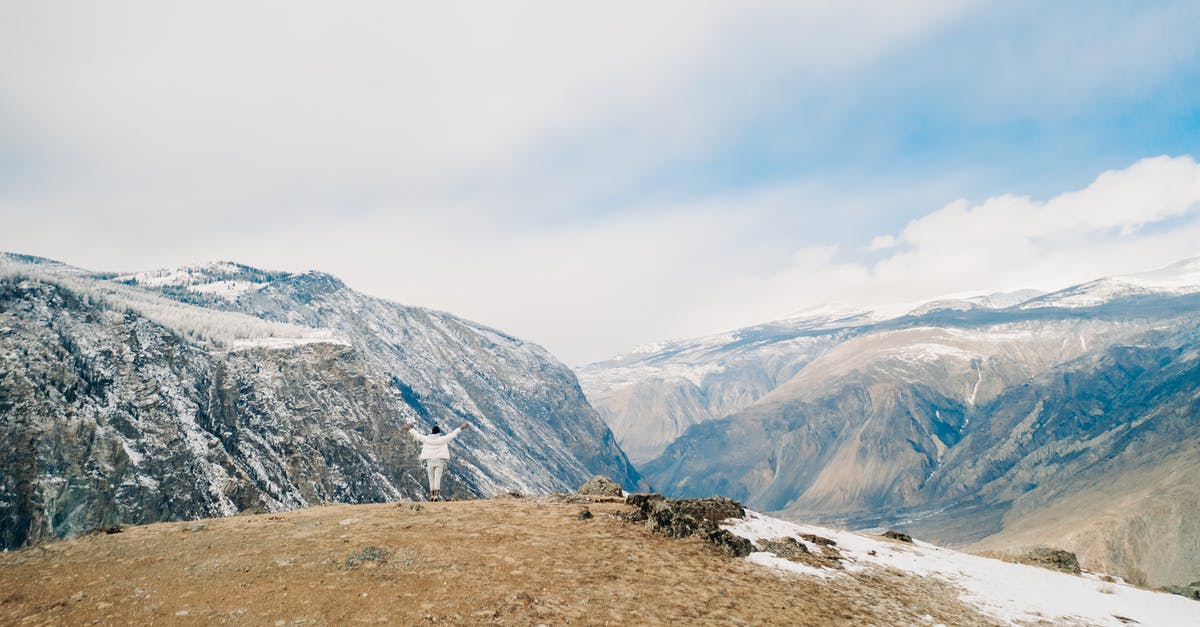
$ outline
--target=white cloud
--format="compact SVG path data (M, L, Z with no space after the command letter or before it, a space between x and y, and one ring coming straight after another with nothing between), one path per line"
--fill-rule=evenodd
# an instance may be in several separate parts
M806 247L797 251L791 262L774 273L756 278L732 277L717 289L707 303L695 306L679 325L683 335L708 332L780 317L805 305L834 301L867 308L914 304L951 294L982 293L1030 288L1051 290L1100 277L1153 269L1200 254L1200 167L1191 156L1146 158L1125 169L1103 173L1084 189L1061 194L1046 201L1011 195L995 196L975 205L961 199L913 221L897 234L874 237L870 249L892 251L871 264L852 257L839 258L836 247ZM902 243L893 249L880 244Z
M703 200L687 207L618 205L591 214L593 198L622 193L671 163L710 153L731 129L752 120L774 101L781 76L795 83L849 72L962 11L960 2L931 0L898 6L879 0L843 6L778 2L614 2L586 5L555 2L475 2L443 4L287 2L115 2L100 4L44 2L0 9L0 248L48 256L90 268L133 270L221 257L282 269L317 268L338 274L360 289L410 303L442 307L539 341L573 361L618 349L638 334L668 332L673 310L731 271L761 271L785 256L777 243L751 243L754 218Z
M873 237L869 245L869 250L884 250L893 248L899 244L897 238L891 235L882 235Z
M1088 259L1101 271L1145 268L1182 249L1190 226L1165 231L1148 228L1192 213L1183 203L1189 164L1151 162L1115 174L1088 197L1056 199L1050 220L1044 203L1013 197L952 206L870 241L872 264L856 258L866 233L832 231L869 213L855 202L881 206L912 189L869 181L845 194L803 180L755 189L725 189L662 193L645 181L725 148L727 136L785 108L784 100L857 98L859 90L823 91L826 85L870 66L970 9L956 1L858 3L689 2L567 4L559 2L408 4L111 2L100 4L40 2L0 10L0 248L53 257L90 268L136 270L225 257L269 268L325 270L370 293L412 304L443 308L543 343L571 363L600 358L640 342L749 324L825 301L907 300L946 292L1092 275ZM823 133L820 106L810 133ZM870 221L876 234L894 226Z
M418 212L472 193L543 194L552 202L566 183L577 193L628 182L648 166L706 146L736 117L747 115L779 73L833 71L861 61L951 12L942 1L889 9L886 3L866 3L854 11L766 2L745 4L680 2L577 4L534 2L409 5L390 3L209 3L131 2L61 5L48 1L0 15L0 106L9 122L31 130L21 157L32 167L54 165L58 179L97 197L86 210L138 217L163 212L228 216L351 207L356 211ZM504 197L492 211L521 211L517 198ZM48 203L61 212L73 199L49 194ZM776 64L754 64L759 55L772 55ZM600 173L586 166L599 159Z

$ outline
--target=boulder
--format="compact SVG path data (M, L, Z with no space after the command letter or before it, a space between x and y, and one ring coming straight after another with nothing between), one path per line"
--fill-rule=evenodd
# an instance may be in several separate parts
M1161 587L1161 590L1195 600L1200 600L1200 587L1193 583L1192 585L1186 586L1180 586L1172 585Z
M731 533L723 529L715 528L713 529L704 531L702 535L705 541L731 557L746 557L752 552L753 546L749 540Z
M579 495L603 496L614 496L618 497L623 494L621 486L605 476L601 475L596 475L581 485L577 492Z
M639 511L633 514L635 521L647 520L656 509L666 507L672 512L686 515L698 520L707 520L716 524L731 518L745 518L745 511L742 505L730 499L722 497L711 497L695 499L669 499L659 494L651 493L649 494L631 494L626 499L626 503L637 507Z
M803 534L799 534L800 538L808 542L824 547L834 547L838 544L834 540L813 534Z
M908 534L894 530L888 530L882 534L882 536L902 542L913 543L913 538Z
M1076 555L1067 551L1050 547L1035 547L1025 552L1011 556L1011 561L1074 574L1080 574L1081 570Z
M782 558L794 560L804 554L808 554L809 550L804 544L792 537L783 537L774 539L761 539L756 542L756 548L760 551L770 552Z
M720 550L734 557L743 557L750 554L754 546L749 541L720 528L718 523L729 518L741 518L745 516L745 509L736 502L726 498L714 497L699 499L669 499L659 494L633 494L626 497L626 503L638 508L624 517L631 522L645 522L646 527L652 531L668 537L683 539L694 535L699 536Z

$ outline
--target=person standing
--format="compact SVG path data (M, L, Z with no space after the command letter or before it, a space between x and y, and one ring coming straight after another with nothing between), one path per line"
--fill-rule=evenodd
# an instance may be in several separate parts
M469 423L464 422L461 426L447 434L442 434L439 427L435 425L432 429L431 434L427 435L412 431L412 426L407 424L403 425L404 430L410 432L415 439L422 443L422 448L419 458L426 462L430 493L430 501L441 501L440 489L441 481L450 458L448 443L469 427Z

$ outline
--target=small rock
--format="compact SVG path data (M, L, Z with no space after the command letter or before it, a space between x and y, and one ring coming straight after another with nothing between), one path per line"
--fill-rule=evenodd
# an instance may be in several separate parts
M1012 556L1012 561L1020 563L1079 575L1081 571L1077 558L1075 554L1064 550L1047 547L1036 547L1026 552Z
M617 484L607 477L602 475L596 475L581 485L577 492L581 495L608 496L621 496L623 493L620 485Z
M208 523L196 523L188 526L185 530L192 532L198 532L203 530L208 527Z
M726 530L720 529L704 534L705 540L727 554L732 557L747 557L753 550L753 545L749 540L733 534Z
M754 544L758 550L772 553L782 558L791 559L801 554L808 553L807 547L792 537L784 537L773 539L760 539Z
M580 520L586 520L594 518L594 516L590 510L585 508L578 514L577 518Z
M1161 587L1161 590L1195 600L1200 600L1200 586L1195 585L1197 582L1187 586L1178 586L1172 585Z
M421 503L405 500L397 503L397 508L408 511L415 512L423 511L424 507Z
M191 613L187 610L180 610L176 612L175 611L175 615L180 617L187 616Z
M813 544L825 547L833 547L837 545L837 542L831 539L813 534L799 534L802 539Z
M876 556L877 554L876 550L872 549L870 550L869 550L867 554L870 556Z
M344 562L345 568L354 568L360 566L369 568L373 568L377 566L379 562L385 562L391 556L391 552L385 549L373 546L367 546L359 552L348 556Z
M70 601L75 602L79 602L83 600L86 596L84 592L80 591L75 593L70 597Z
M913 543L913 538L908 534L894 530L888 530L881 536L902 542Z
M338 525L344 526L348 526L360 522L360 519L356 518L348 518L340 521Z

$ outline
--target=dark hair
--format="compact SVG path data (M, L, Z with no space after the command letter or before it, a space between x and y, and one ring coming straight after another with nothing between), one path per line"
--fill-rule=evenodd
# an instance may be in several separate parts
M439 427L436 424L432 429L431 433L434 434L438 434L441 432Z

